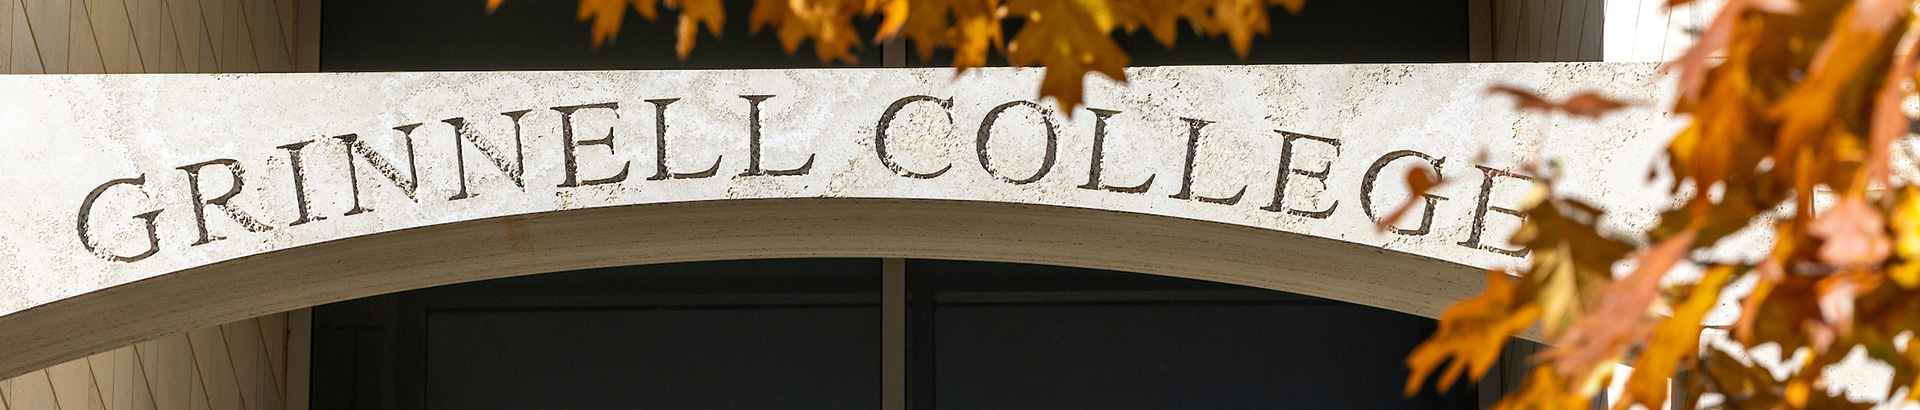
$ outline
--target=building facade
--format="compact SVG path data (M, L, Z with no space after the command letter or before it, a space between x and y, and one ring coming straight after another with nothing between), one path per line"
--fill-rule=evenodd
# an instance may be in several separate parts
M1312 3L1302 16L1281 16L1245 62L1211 39L1183 38L1175 53L1140 34L1121 37L1136 64L1126 85L1089 79L1087 105L1068 112L1034 98L1039 70L995 68L959 76L897 43L864 47L856 67L820 68L811 58L786 56L772 39L746 36L746 4L733 6L725 41L705 37L687 62L671 59L671 27L632 19L614 44L594 51L568 2L509 1L492 15L467 2L329 0L0 0L0 66L16 74L101 74L0 76L0 166L16 205L0 213L0 377L0 405L8 409L1029 408L1475 408L1503 392L1534 342L1516 341L1502 370L1481 384L1402 398L1403 355L1433 330L1432 316L1482 287L1482 271L1524 262L1507 242L1528 184L1520 164L1544 158L1565 159L1562 186L1623 211L1622 228L1651 220L1645 170L1676 123L1662 111L1668 92L1649 62L1677 52L1694 15L1625 2L1496 0L1441 3L1388 0ZM1599 121L1516 112L1484 89L1514 83L1555 96L1602 88L1644 103ZM1411 199L1401 178L1421 166L1456 181ZM1408 200L1414 211L1384 226L1376 221ZM240 75L123 75L127 73L292 73Z

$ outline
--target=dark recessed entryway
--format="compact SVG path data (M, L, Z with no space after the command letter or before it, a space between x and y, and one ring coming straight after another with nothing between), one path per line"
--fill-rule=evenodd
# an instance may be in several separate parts
M1274 291L1162 276L1039 265L911 259L904 264L906 327L895 330L883 325L883 262L879 259L804 259L707 262L625 267L537 275L455 285L348 301L314 308L312 396L314 410L432 409L443 410L524 409L881 409L882 385L905 386L910 409L1475 409L1472 390L1403 398L1399 393L1406 371L1401 358L1434 327L1430 319L1364 306ZM883 332L905 332L906 379L883 384Z

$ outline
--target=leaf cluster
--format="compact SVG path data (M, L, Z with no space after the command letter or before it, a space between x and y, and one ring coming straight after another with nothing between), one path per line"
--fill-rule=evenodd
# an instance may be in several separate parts
M1166 47L1174 46L1180 20L1186 20L1197 35L1226 37L1237 54L1245 58L1254 36L1269 33L1269 9L1278 6L1297 14L1304 8L1304 0L754 0L749 27L755 32L770 28L789 55L810 40L820 61L858 62L851 50L869 41L876 43L902 38L912 43L923 60L939 49L952 49L954 66L961 71L986 64L989 53L1000 52L1015 66L1042 66L1046 70L1040 90L1041 97L1053 97L1065 113L1083 101L1084 77L1094 72L1124 83L1128 56L1113 39L1114 32L1145 30ZM701 29L716 37L720 36L726 15L723 0L659 0L678 13L677 50L683 60L690 53ZM628 7L650 21L658 16L656 0L579 0L578 20L591 22L592 43L597 47L616 38ZM862 34L853 24L858 18L882 17L877 33ZM1011 41L1005 41L1002 22L1020 21ZM488 0L489 12L505 0Z
M1534 358L1538 368L1498 408L1579 409L1613 378L1614 363L1633 364L1617 409L1638 405L1658 410L1668 399L1669 377L1691 394L1679 402L1689 408L1704 394L1720 395L1724 409L1866 408L1870 405L1827 394L1823 371L1857 349L1892 368L1896 391L1881 401L1911 401L1920 397L1920 349L1911 337L1920 326L1920 188L1912 178L1894 178L1892 152L1912 123L1902 105L1914 97L1916 53L1920 38L1912 0L1729 0L1691 49L1665 67L1679 77L1675 112L1689 116L1690 124L1669 142L1666 161L1654 171L1671 175L1676 206L1662 213L1659 226L1637 237L1617 239L1598 229L1601 210L1553 194L1551 178L1539 178L1523 229L1511 240L1531 252L1531 263L1514 278L1495 271L1485 294L1448 309L1436 334L1409 356L1409 392L1417 391L1431 371L1452 360L1438 383L1444 389L1459 372L1478 378L1506 339L1536 322L1553 347ZM1738 319L1730 324L1732 340L1747 348L1773 343L1794 360L1783 379L1737 355L1711 348L1702 355L1703 320L1722 298L1738 299ZM1728 239L1743 229L1771 233L1771 251L1757 260L1700 261L1708 249L1738 243ZM1520 96L1520 107L1586 116L1617 107L1583 96L1559 103L1509 87L1496 91ZM1689 283L1666 284L1669 275L1686 265L1705 272ZM1751 291L1735 292L1735 282L1751 282Z

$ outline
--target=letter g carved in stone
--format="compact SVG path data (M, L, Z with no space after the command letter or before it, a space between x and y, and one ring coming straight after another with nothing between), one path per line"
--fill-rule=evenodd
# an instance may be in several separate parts
M144 174L137 177L112 180L97 187L86 196L82 203L77 216L77 231L82 246L91 253L110 261L119 262L135 262L154 255L159 249L155 220L162 211L158 209L134 215L134 219L142 220L148 241L147 249L139 253L131 256L116 255L100 247L95 238L91 236L89 223L90 215L98 199L111 188L122 185L129 185L137 187L144 185L146 181Z

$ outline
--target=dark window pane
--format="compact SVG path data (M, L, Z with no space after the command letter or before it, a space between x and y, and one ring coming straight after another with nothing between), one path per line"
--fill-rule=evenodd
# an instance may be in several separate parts
M516 277L403 292L315 307L312 405L315 410L658 409L871 409L879 405L880 260L871 259L809 259L724 261L621 267Z
M908 264L914 345L914 402L925 408L948 410L1027 408L1072 409L1427 409L1472 408L1473 390L1464 388L1445 395L1425 393L1407 400L1400 391L1408 372L1401 360L1432 331L1432 319L1296 294L1190 279L1092 269L990 262L915 260Z
M1417 318L1358 306L1222 305L1014 306L941 307L936 317L937 409L946 410L1029 408L1076 409L1372 409L1419 408L1419 403L1401 398L1400 388L1407 372L1400 360L1422 336Z
M452 410L515 409L624 410L630 409L743 410L796 409L876 409L879 403L879 310L872 307L839 308L496 311L432 313L429 317L428 408Z

